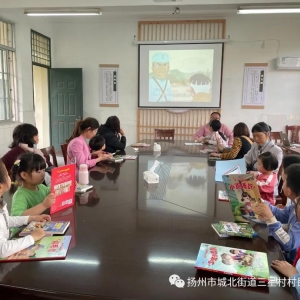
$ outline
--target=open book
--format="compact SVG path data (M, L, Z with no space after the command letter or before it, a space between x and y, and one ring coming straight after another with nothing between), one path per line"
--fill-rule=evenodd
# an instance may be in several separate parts
M227 175L222 175L223 180L232 210L234 216L235 222L248 222L249 219L255 222L260 223L266 223L263 221L259 220L257 215L253 212L252 205L257 202L261 202L260 193L253 174L231 174Z

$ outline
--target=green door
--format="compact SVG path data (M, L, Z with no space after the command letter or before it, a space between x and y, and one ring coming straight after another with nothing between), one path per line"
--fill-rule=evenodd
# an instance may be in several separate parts
M60 145L65 143L66 139L69 138L73 131L76 120L81 119L83 114L83 100L82 77L82 68L54 68L50 70L50 120L51 144L55 147L56 151L61 151Z

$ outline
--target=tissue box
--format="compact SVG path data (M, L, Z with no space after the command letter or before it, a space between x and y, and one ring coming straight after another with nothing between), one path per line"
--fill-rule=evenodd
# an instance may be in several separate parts
M159 181L159 175L150 171L146 171L143 173L144 179L147 183L158 183Z

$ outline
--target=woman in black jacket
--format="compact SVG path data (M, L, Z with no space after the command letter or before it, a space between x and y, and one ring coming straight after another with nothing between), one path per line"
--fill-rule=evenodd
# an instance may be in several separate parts
M124 150L126 146L126 139L124 131L120 128L120 121L118 117L116 116L111 116L107 119L105 124L100 125L97 135L101 135L105 140L105 142L106 146L105 151L112 153L116 152L116 150Z

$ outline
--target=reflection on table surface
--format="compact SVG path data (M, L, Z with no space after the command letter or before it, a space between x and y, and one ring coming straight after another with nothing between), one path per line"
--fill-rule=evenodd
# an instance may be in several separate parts
M247 299L293 299L290 289L286 287L269 287L243 288L208 286L187 287L188 278L209 277L217 278L218 274L196 271L194 266L201 243L217 244L230 247L267 252L269 263L275 259L282 259L282 253L276 241L263 234L253 239L234 238L220 239L210 226L220 217L229 221L233 220L230 208L228 203L216 201L216 185L214 179L214 166L208 166L207 157L189 153L181 143L169 143L159 157L150 149L140 149L135 160L129 160L119 164L104 162L90 171L90 182L94 187L89 193L77 196L75 205L72 212L74 219L72 231L67 233L76 237L76 243L69 251L66 260L21 263L9 269L6 264L0 264L0 282L1 294L7 299L13 299L17 293L20 299L36 299L23 296L32 292L35 296L48 297L43 299L198 299L238 299L244 297L247 290ZM160 179L158 185L147 185L143 179L143 173L153 165L156 158L161 164L157 169ZM187 283L182 290L169 283L169 276L176 274ZM129 146L125 154L136 155ZM270 275L278 279L276 273L270 268Z

